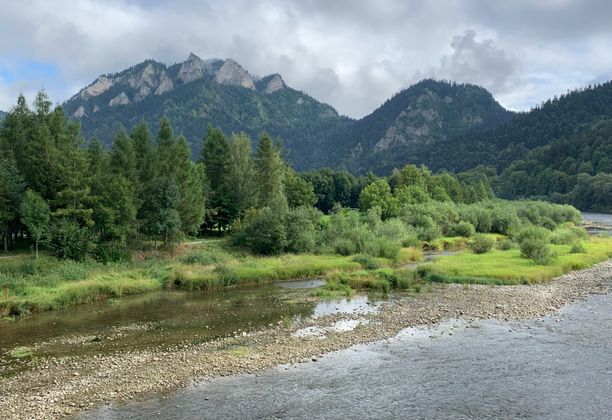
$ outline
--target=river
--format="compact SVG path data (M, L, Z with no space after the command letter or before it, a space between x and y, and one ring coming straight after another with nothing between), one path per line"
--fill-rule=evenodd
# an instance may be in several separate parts
M393 339L375 344L357 346L325 356L317 362L279 367L257 375L242 375L220 378L188 388L175 394L155 396L145 400L121 405L106 406L80 415L81 419L158 418L172 419L203 418L516 418L522 417L558 419L593 418L611 418L612 411L612 296L596 295L587 300L567 306L553 316L515 323L488 321L470 323L459 320L448 321L434 328L408 329Z

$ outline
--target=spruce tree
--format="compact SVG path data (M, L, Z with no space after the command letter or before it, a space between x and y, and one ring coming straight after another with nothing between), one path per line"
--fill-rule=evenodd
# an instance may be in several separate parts
M203 144L202 157L201 161L204 165L207 183L207 227L223 229L227 227L235 217L236 211L236 206L232 199L230 192L229 177L228 179L231 156L229 145L226 137L220 129L214 128L209 126L205 135Z

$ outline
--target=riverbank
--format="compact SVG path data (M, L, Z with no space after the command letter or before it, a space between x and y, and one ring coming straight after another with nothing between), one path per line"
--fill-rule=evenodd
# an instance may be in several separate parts
M608 292L606 282L612 275L612 259L588 269L569 273L544 284L512 286L454 285L434 285L418 295L398 294L388 303L382 304L377 311L354 314L334 314L316 318L301 318L233 336L202 343L187 343L171 348L130 351L106 355L84 356L66 359L40 357L31 369L0 380L0 412L5 413L7 418L60 417L106 403L142 397L151 392L163 392L181 387L198 380L241 373L254 373L277 365L318 360L323 354L361 343L368 343L392 337L407 327L436 324L446 319L461 318L466 320L487 319L501 319L508 320L539 317L555 311L565 304L592 294Z

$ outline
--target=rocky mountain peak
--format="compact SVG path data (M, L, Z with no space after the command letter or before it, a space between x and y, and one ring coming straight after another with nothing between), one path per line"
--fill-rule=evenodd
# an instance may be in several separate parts
M187 83L203 78L206 72L205 65L204 61L197 56L191 52L186 61L182 63L178 73L178 77L183 83Z
M220 84L241 86L250 89L255 89L255 87L253 79L247 71L235 61L231 59L226 59L222 66L218 70L214 78L214 81Z
M269 76L264 79L265 83L263 90L265 94L270 94L276 91L286 88L287 86L282 78L280 74L276 73Z

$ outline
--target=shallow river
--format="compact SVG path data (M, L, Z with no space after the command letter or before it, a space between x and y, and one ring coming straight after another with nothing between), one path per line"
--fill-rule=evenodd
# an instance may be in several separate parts
M511 323L491 321L472 323L449 321L436 328L407 330L392 340L371 345L358 346L323 357L317 362L281 367L256 375L241 375L216 379L167 396L155 396L147 400L116 406L106 406L80 416L86 419L163 418L172 419L205 418L503 418L529 417L557 419L594 418L612 418L612 295L590 297L587 301L567 306L553 316L542 319Z

